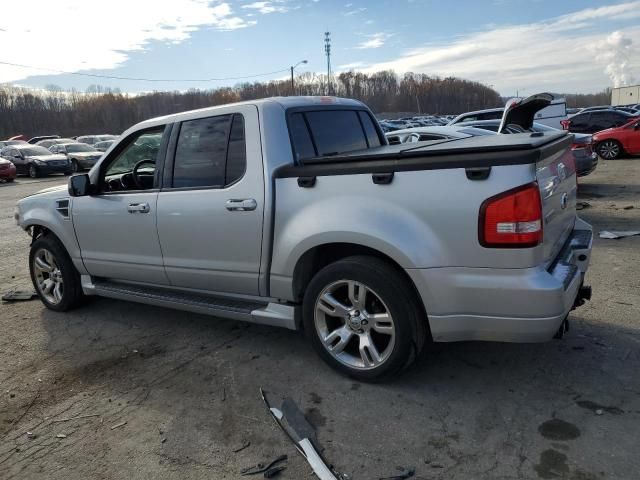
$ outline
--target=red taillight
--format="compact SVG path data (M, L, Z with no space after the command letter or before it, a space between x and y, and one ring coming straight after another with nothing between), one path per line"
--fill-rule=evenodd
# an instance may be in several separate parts
M565 130L569 130L569 128L571 121L569 120L561 120L560 122L563 129Z
M541 243L543 238L542 215L542 207L538 184L532 183L505 192L485 200L480 208L479 221L479 241L482 246L489 248L515 248L532 247Z

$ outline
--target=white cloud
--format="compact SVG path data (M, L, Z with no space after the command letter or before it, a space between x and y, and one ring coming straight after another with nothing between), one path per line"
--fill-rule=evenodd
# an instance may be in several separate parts
M276 5L276 3L283 3L280 1L276 0L274 1L259 1L248 4L242 5L242 9L250 9L255 10L262 14L277 13L284 13L288 11L288 8L282 5Z
M458 37L450 43L425 45L403 53L395 59L370 65L365 71L369 72L392 69L399 73L412 72L444 76L455 76L476 80L495 85L503 94L509 94L518 89L527 93L544 90L578 92L599 90L611 85L608 73L612 73L611 58L621 58L611 54L602 54L614 48L622 48L626 64L623 69L627 79L631 77L630 71L640 68L640 53L629 43L614 39L605 45L616 21L640 18L640 1L636 0L621 4L605 7L587 9L535 23L488 28L484 31ZM625 28L625 38L640 38L640 25Z
M0 82L10 82L31 76L52 73L56 69L68 71L115 68L127 61L129 52L144 50L151 41L179 43L188 39L194 31L206 27L224 31L246 28L256 23L235 15L230 4L222 1L198 0L173 0L169 1L145 0L111 0L106 6L90 0L23 0L19 2L3 2L0 26L5 30L0 32L0 60L11 63L24 64L53 69L51 72L0 65Z
M369 65L364 62L360 61L357 61L349 63L336 66L339 71L357 69L361 69Z
M356 46L357 49L374 49L382 47L385 43L385 42L391 35L383 32L379 32L369 35L367 35L367 39Z

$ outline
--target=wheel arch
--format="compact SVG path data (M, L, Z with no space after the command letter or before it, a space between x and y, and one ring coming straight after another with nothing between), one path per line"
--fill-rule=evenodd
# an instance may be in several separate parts
M45 235L52 235L60 242L68 254L77 270L82 274L88 274L82 261L80 251L71 222L69 222L68 228L61 228L42 218L32 218L30 219L25 219L21 226L24 230L28 232L32 239L31 243L37 239Z
M370 256L382 260L394 269L409 286L424 319L424 326L430 336L430 330L426 306L414 282L400 263L390 256L377 249L364 245L346 242L332 242L314 246L310 248L299 257L294 268L292 283L294 301L301 302L306 288L311 280L321 269L330 264L345 258L356 256Z

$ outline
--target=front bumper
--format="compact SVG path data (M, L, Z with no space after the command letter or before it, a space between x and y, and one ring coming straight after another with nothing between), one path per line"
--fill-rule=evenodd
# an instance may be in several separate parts
M57 165L52 165L48 163L44 164L35 164L36 169L39 175L44 175L56 173L72 173L73 170L71 162L66 162L68 163Z
M554 336L573 307L579 294L590 259L593 236L591 226L578 219L574 228L564 247L551 265L524 269L497 269L457 267L407 270L422 297L427 313L433 340L439 342L477 340L515 342L536 342L547 341Z

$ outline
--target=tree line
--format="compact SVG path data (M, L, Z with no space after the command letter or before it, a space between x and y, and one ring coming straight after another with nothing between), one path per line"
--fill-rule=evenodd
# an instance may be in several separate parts
M193 109L267 97L297 95L334 95L358 99L364 102L376 113L391 112L410 112L430 114L452 114L504 105L504 99L493 89L480 83L452 77L443 78L420 74L408 73L400 76L392 71L382 71L377 73L344 72L334 77L328 86L326 76L307 73L297 77L293 89L290 80L277 80L265 82L242 83L235 86L204 90L194 89L186 91L162 91L133 95L93 85L84 92L73 91L67 92L53 86L38 90L9 86L0 86L0 139L22 134L28 137L45 134L57 134L64 136L99 133L120 133L130 126L145 119ZM577 106L609 103L610 93L606 91L595 95L567 95L568 103Z

